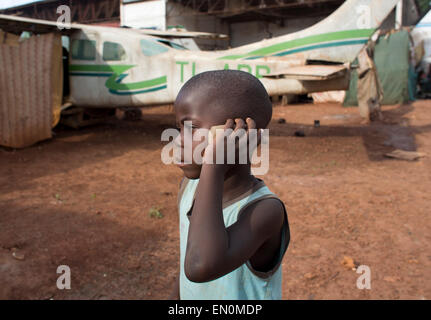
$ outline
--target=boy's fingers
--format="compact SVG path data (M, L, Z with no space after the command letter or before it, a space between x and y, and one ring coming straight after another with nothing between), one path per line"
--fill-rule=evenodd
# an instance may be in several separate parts
M247 128L247 135L250 140L250 133L251 131L249 130L253 129L253 131L256 127L256 124L254 120L252 118L248 117L246 118Z
M264 131L264 129L260 129L259 131L258 129L257 138L257 145L259 145L261 141L262 135Z
M256 130L255 128L251 128L247 131L248 141L249 145L247 146L251 149L255 149L260 143L262 134L262 129ZM252 129L253 129L253 131L249 130Z
M257 128L256 127L256 124L254 120L251 118L247 118L246 121L248 130L253 129Z
M234 127L235 122L234 121L233 119L227 119L227 121L226 121L224 129L233 129Z
M236 125L235 130L236 131L239 129L243 129L245 128L245 124L244 120L240 118L236 118L235 121Z

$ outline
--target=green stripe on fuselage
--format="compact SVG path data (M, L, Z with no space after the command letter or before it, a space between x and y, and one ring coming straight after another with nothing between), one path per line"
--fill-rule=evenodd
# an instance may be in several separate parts
M316 45L320 43L339 40L347 40L359 38L369 38L373 34L375 29L357 29L355 30L348 30L314 35L298 39L295 39L275 44L270 46L258 49L245 54L231 55L226 56L218 58L219 60L223 59L228 60L233 60L251 57L256 56L266 56L275 54L279 52L304 46L312 45Z
M111 90L110 88L109 92L116 95L130 95L146 93L151 92L162 90L167 88L167 84L157 87L153 87L148 89L133 91L119 91Z
M318 49L334 47L340 46L366 44L368 41L368 39L359 39L355 40L351 40L334 42L318 44L310 46L298 48L299 49L294 49L280 52L274 55L275 56L284 56L296 53L313 50Z
M89 65L85 65L71 64L73 65L69 65L69 71L74 72L109 72L113 73L120 74L134 67L134 65L94 65L96 64Z
M112 93L119 91L123 91L123 94L127 94L128 91L148 89L153 87L160 86L156 89L161 89L161 85L166 85L167 81L167 77L163 76L147 80L131 83L121 83L121 81L127 75L122 73L130 69L135 65L74 65L69 66L70 75L77 76L109 77L105 83L105 85L110 91ZM153 90L145 90L147 91L134 92L130 92L130 94L145 92L150 92Z
M167 80L167 76L163 76L156 78L133 83L121 83L117 82L117 76L113 76L108 79L105 84L109 89L117 91L134 90L143 89L152 87L164 84L166 84Z

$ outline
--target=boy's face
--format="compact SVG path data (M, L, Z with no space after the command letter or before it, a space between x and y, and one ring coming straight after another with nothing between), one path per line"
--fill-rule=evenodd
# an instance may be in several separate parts
M220 108L212 108L210 102L205 94L205 90L189 93L179 101L175 101L175 109L177 126L180 131L180 138L182 158L181 160L184 161L184 136L185 130L190 128L185 128L185 122L191 121L192 125L191 131L194 134L197 129L203 128L209 130L212 126L224 124L228 117L223 111L222 113ZM198 179L200 175L202 165L196 163L191 159L192 164L181 164L177 166L182 169L186 177L190 179ZM194 154L195 148L203 141L203 137L201 141L192 141L192 154Z

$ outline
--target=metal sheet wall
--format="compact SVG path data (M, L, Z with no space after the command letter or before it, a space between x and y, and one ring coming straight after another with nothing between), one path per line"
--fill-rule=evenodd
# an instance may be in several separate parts
M48 34L33 36L21 42L14 36L3 32L0 36L0 145L16 148L26 147L43 140L51 138L51 129L58 119L61 102L63 77L62 76L62 57L61 39L59 34Z

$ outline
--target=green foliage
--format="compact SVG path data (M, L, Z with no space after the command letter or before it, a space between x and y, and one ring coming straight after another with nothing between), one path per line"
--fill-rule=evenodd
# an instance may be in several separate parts
M429 11L430 7L430 0L417 0L417 3L419 7L421 15L423 15L427 13Z
M149 216L152 218L160 219L163 218L163 214L161 212L159 207L152 207L149 211Z

